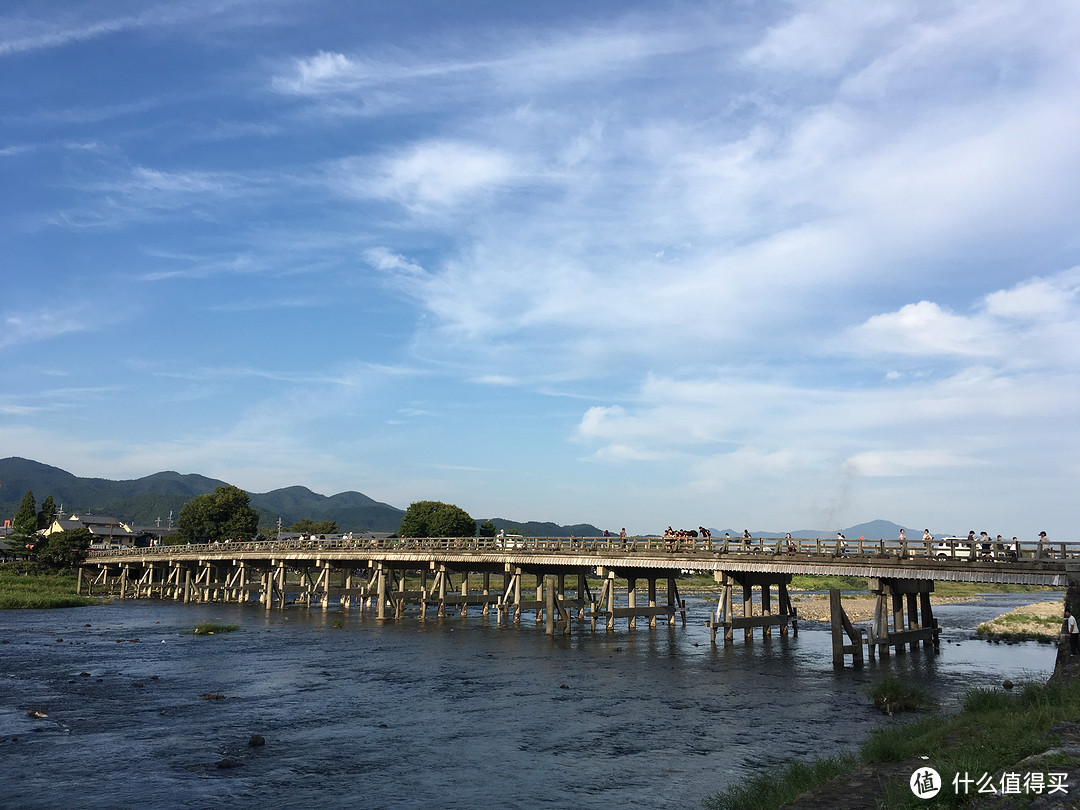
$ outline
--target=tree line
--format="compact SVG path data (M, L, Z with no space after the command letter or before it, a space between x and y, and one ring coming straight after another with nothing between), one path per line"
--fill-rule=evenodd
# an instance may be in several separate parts
M177 521L177 534L165 542L200 544L249 540L259 535L259 516L250 503L248 493L234 485L222 485L210 493L195 496L180 509ZM86 527L44 534L57 518L55 502L52 495L47 496L38 510L32 490L26 492L13 519L9 545L18 556L33 556L40 565L51 569L72 568L84 561L94 537ZM411 504L401 519L398 535L408 538L494 536L496 528L490 520L479 526L466 511L455 505L436 501L419 501ZM302 519L288 527L289 531L315 535L339 533L336 521Z

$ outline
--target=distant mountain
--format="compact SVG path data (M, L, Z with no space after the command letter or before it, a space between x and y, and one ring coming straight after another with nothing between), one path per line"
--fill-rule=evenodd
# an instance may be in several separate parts
M94 478L81 478L58 468L30 460L12 457L0 460L0 517L7 518L14 515L25 493L32 490L39 507L48 494L69 515L84 512L113 516L136 525L166 524L171 513L174 523L181 508L195 496L212 492L226 482L194 474L182 474L171 471L161 472L138 479L116 481ZM261 527L275 526L279 517L286 527L303 518L336 521L342 531L396 531L405 511L374 500L358 492L345 492L329 497L317 494L304 487L296 486L261 494L249 492L250 504L259 514Z
M534 521L518 522L503 518L488 518L498 529L513 530L527 537L566 537L572 535L580 537L598 537L604 532L591 524L560 525L550 522L540 522ZM478 523L482 523L486 520L479 520Z
M25 492L33 491L38 507L49 494L68 516L82 512L113 516L131 524L146 526L166 523L171 515L174 524L181 508L194 496L211 492L226 482L199 475L164 471L137 479L116 481L98 478L81 478L59 468L23 458L11 457L0 460L0 520L13 517ZM327 497L302 486L292 486L265 493L249 493L250 504L259 514L261 528L276 526L278 518L286 527L302 519L335 521L341 531L395 532L405 511L377 501L359 492L349 491ZM603 531L592 524L560 525L552 522L530 521L522 522L504 518L487 518L499 529L514 529L525 536L600 536ZM848 538L897 538L901 525L884 520L874 520L845 528L824 530L800 530L791 534L798 538L830 538L840 531ZM723 537L725 530L733 537L741 536L742 529L712 529L713 537ZM752 531L755 537L782 538L785 532ZM922 529L907 526L910 539L921 538Z
M0 460L0 520L13 517L25 493L33 491L38 507L49 494L66 515L85 513L114 516L127 523L141 526L166 525L171 515L174 525L181 508L195 496L212 492L227 482L198 475L164 471L138 479L117 481L95 478L82 478L58 468L27 459L12 457ZM349 491L327 497L302 486L292 486L265 493L249 493L250 504L259 514L261 528L276 527L279 517L285 527L305 518L315 521L335 521L341 531L397 532L404 510L377 501L359 492ZM496 528L514 528L528 536L597 536L603 532L590 524L566 526L535 521L521 522L494 517Z
M309 518L315 521L329 520L336 522L341 531L362 531L397 532L404 510L379 502L359 492L351 491L340 493L329 497L321 495L301 486L294 486L260 494L250 494L250 503L260 515L260 526L276 525L278 517L286 527L303 518Z
M793 538L802 539L835 538L837 532L843 533L847 539L863 537L874 539L893 539L898 538L901 525L885 520L878 519L872 521L843 528L824 530L800 530L790 532ZM785 536L785 532L750 531L754 537L765 538L781 538ZM733 537L738 537L742 536L742 530L733 530L729 529L719 530L711 529L714 538L723 536L726 531ZM910 526L906 527L909 539L922 539L922 529L914 530Z

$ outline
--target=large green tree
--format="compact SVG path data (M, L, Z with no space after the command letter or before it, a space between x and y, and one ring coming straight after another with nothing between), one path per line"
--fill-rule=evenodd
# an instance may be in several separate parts
M12 528L10 539L15 547L27 551L36 543L37 519L36 502L32 491L27 490L13 519Z
M248 494L237 487L230 485L219 486L213 493L196 496L179 511L177 522L178 533L186 542L203 543L234 539L248 540L255 536L258 526L258 515L250 505Z
M73 568L81 563L86 558L88 549L92 540L92 535L89 529L81 528L54 533L46 537L40 538L35 548L38 563L43 566L57 570Z
M56 507L52 495L48 495L43 502L41 508L37 514L37 529L48 529L56 518Z
M399 528L399 536L404 537L422 538L427 537L473 537L476 532L476 522L470 515L458 506L435 501L421 501L412 503L402 517Z

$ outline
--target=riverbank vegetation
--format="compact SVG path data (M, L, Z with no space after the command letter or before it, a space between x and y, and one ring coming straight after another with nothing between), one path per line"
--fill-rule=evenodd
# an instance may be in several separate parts
M867 690L867 695L878 709L888 715L904 712L923 711L937 706L926 690L916 684L909 682L890 672Z
M965 694L960 711L952 716L937 711L904 724L888 725L874 730L857 752L807 762L793 762L771 771L765 772L703 799L706 810L769 810L794 801L797 797L857 768L868 769L866 781L868 806L899 808L963 806L971 796L957 795L952 783L954 775L966 773L976 779L987 773L997 785L1003 772L1017 770L1021 761L1056 747L1061 740L1050 730L1055 724L1080 718L1080 691L1071 683L1027 684L1014 692L997 689L969 689ZM934 768L941 775L944 787L931 806L911 793L905 777L920 765ZM873 775L876 768L885 773L898 771L895 764L911 760L911 769L899 768L906 776L882 791ZM850 784L842 788L850 794Z
M977 637L1005 641L1015 641L1032 640L1048 643L1056 643L1062 630L1063 618L1063 604L1055 601L1018 607L991 620L978 625L975 632Z
M0 564L0 609L82 607L101 603L98 599L76 595L76 575L69 571L49 572L17 563Z
M196 625L193 631L193 635L209 635L222 634L239 630L239 625L235 624L227 624L216 622L203 622Z

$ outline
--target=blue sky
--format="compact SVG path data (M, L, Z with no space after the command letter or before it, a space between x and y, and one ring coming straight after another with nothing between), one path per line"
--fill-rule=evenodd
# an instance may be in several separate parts
M352 489L401 507L425 498L455 502L475 516L581 522L636 532L703 525L767 530L830 529L880 517L920 529L1076 539L1080 408L1080 6L1072 2L555 2L69 1L8 3L0 13L0 373L0 455L23 455L88 477L131 478L166 469L210 475L258 492L300 483L326 495Z

